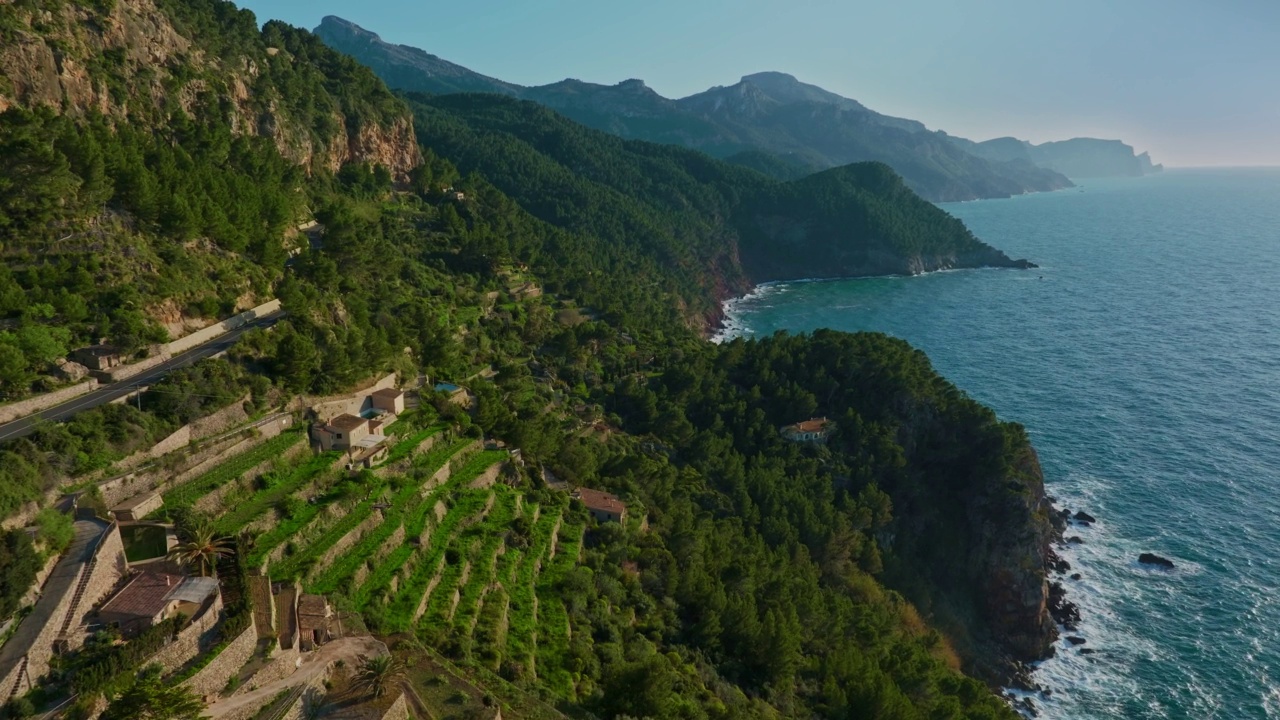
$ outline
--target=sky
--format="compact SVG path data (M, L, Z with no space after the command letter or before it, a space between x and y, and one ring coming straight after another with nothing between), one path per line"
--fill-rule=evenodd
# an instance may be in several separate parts
M1009 135L1037 142L1081 136L1121 139L1169 166L1230 165L1280 165L1280 0L899 0L873 3L860 0L473 0L239 0L262 20L276 19L313 29L324 15L338 15L380 34L385 40L417 47L484 74L523 85L548 84L568 77L607 84L638 77L666 97L681 97L761 71L778 70L854 99L879 112L920 120L933 129L977 140Z

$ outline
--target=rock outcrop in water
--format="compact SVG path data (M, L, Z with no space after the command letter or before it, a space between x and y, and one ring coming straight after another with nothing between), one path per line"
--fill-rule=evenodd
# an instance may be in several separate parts
M1171 560L1152 553L1141 553L1137 561L1141 564L1155 566L1164 569L1174 569L1175 565Z

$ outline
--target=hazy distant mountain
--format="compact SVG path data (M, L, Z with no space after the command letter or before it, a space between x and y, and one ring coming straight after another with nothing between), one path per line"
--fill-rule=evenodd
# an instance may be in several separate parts
M376 72L387 84L396 89L443 94L465 92L482 92L515 95L523 88L475 72L413 47L386 43L378 35L344 19L327 15L313 32L329 46L356 58Z
M866 160L882 161L901 174L909 187L932 201L950 201L998 197L1070 187L1069 172L1122 164L1122 153L1072 144L1060 150L1055 143L1036 147L1008 137L980 144L929 130L918 121L879 114L858 102L775 71L745 76L735 85L717 87L682 99L666 99L635 78L610 86L570 79L539 87L522 87L476 73L415 48L385 43L375 34L337 17L326 17L315 31L325 42L370 66L393 88L434 93L489 92L515 96L541 103L585 125L624 137L687 146L787 179L833 167Z
M1163 170L1163 165L1153 165L1148 153L1135 154L1134 148L1118 140L1103 140L1091 138L1078 138L1035 145L1012 137L1002 137L978 143L960 138L953 138L954 142L968 152L993 161L1026 160L1076 179L1122 176L1140 176Z

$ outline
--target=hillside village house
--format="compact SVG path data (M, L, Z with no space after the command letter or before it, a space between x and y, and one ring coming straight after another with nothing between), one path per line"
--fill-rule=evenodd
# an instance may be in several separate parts
M780 428L783 438L793 442L825 443L834 427L834 423L824 417L811 419Z
M118 626L123 637L130 638L155 625L180 613L189 618L194 618L211 605L221 601L217 580L210 577L187 577L165 573L144 571L127 580L123 588L103 604L97 614L100 623Z
M315 439L320 445L322 451L337 450L347 451L359 446L359 443L371 434L370 423L369 419L351 414L344 413L323 424L313 427Z
M626 505L617 497L607 492L584 488L579 488L572 492L571 497L582 502L592 516L599 522L624 522L626 514Z

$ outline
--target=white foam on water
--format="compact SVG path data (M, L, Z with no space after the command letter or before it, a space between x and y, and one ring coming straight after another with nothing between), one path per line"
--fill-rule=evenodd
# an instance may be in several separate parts
M722 305L723 320L721 327L711 338L711 342L718 344L742 337L750 337L755 332L743 319L753 311L760 309L760 301L767 297L788 291L786 285L781 283L763 283L745 295L727 300Z
M1103 502L1107 482L1078 472L1054 489L1061 507L1085 510L1099 519L1089 527L1071 522L1064 535L1082 537L1084 544L1067 544L1056 551L1073 566L1070 573L1081 573L1081 580L1057 577L1067 591L1067 598L1078 606L1082 618L1075 631L1061 629L1054 656L1035 665L1034 681L1052 690L1047 699L1036 693L1011 693L1016 697L1031 696L1041 717L1050 720L1080 720L1097 717L1124 717L1123 706L1137 701L1147 705L1146 717L1168 717L1168 710L1160 697L1148 697L1129 669L1137 659L1162 660L1166 651L1155 643L1138 636L1126 627L1116 608L1116 600L1136 591L1150 573L1136 564L1137 551L1112 532ZM1076 648L1065 638L1069 635L1083 637L1087 643ZM1080 653L1083 648L1094 651L1090 654Z

